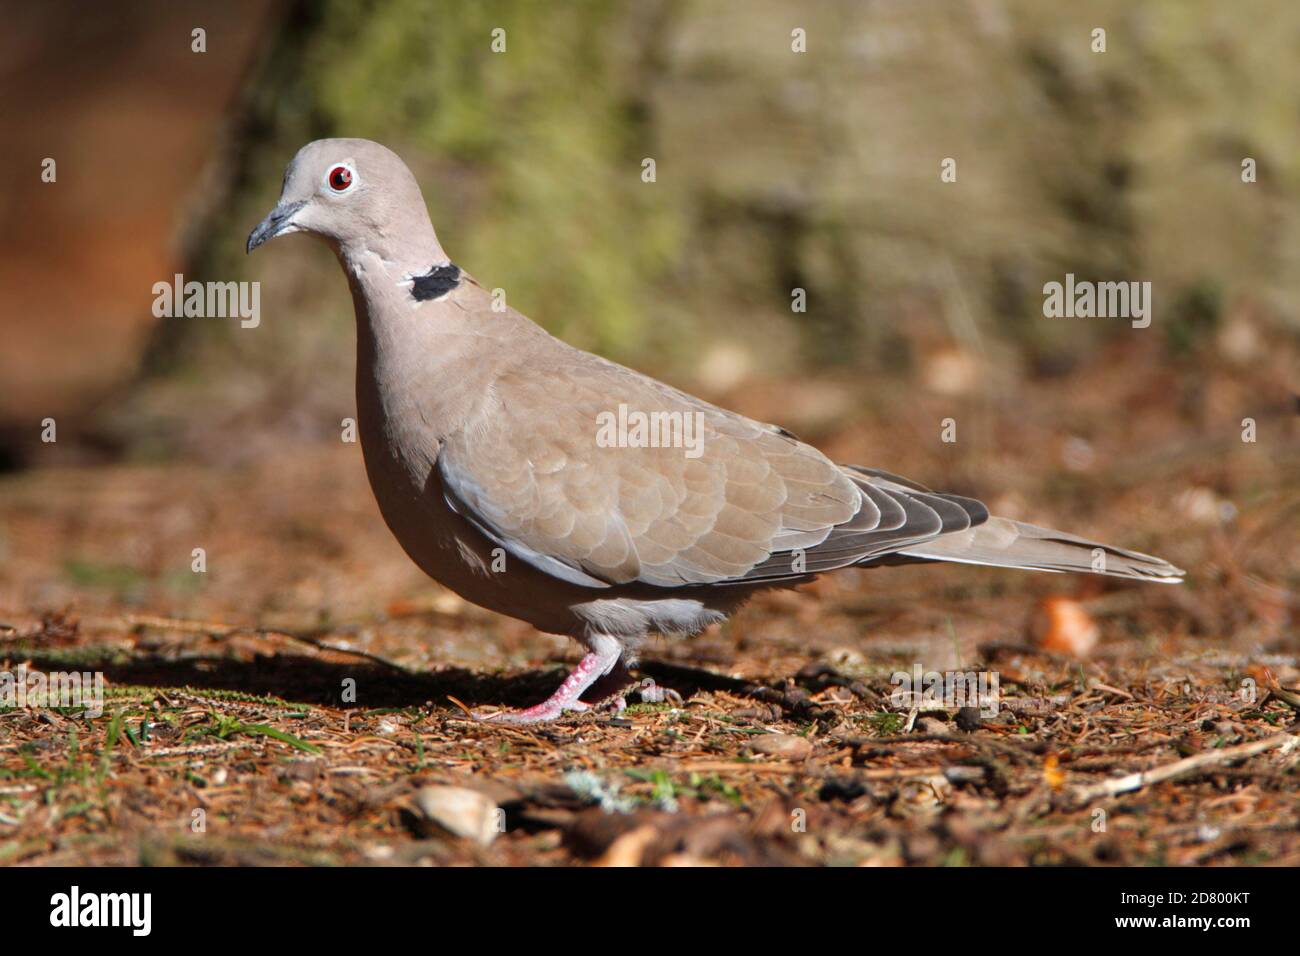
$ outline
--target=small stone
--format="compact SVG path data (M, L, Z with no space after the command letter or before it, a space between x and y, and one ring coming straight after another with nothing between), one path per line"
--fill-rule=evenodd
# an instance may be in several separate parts
M789 760L805 760L811 755L813 748L811 742L805 738L798 736L782 734L769 734L753 738L749 743L750 748L758 753Z
M835 801L850 802L868 794L864 783L860 779L850 776L842 775L828 778L819 791L818 799L826 802Z
M917 719L914 726L914 732L924 734L946 734L950 731L947 723L935 717L923 716Z
M968 352L952 347L944 347L925 357L921 367L921 379L927 389L937 394L947 396L958 396L968 394L979 384L981 371L978 360Z
M899 818L923 817L936 815L941 812L953 793L952 784L942 775L935 775L930 777L907 780L900 785L897 795L891 804L888 811L890 815Z
M1100 628L1079 602L1063 597L1049 597L1042 600L1031 619L1030 630L1034 640L1040 647L1079 658L1087 657L1096 646L1100 638Z
M323 762L318 759L308 759L304 760L292 760L282 765L279 769L278 776L281 781L290 782L295 782L299 781L310 782L317 780L323 772Z
M1230 522L1236 514L1236 510L1232 503L1223 499L1211 488L1202 486L1185 489L1174 498L1174 506L1190 521L1203 526L1211 527Z
M474 841L481 846L488 846L498 835L499 808L489 797L475 790L451 786L426 786L419 790L415 798L415 805L420 815L426 820L437 825L450 834Z
M602 857L595 861L595 866L614 867L636 867L641 866L646 849L658 839L659 833L653 825L644 825L624 833L614 840Z

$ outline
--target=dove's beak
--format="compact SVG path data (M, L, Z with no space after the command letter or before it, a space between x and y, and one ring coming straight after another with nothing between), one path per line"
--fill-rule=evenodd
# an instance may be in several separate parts
M300 231L300 227L293 221L293 216L307 203L303 200L290 203L281 203L275 207L259 225L252 230L247 241L246 252L250 253L265 242L278 236Z

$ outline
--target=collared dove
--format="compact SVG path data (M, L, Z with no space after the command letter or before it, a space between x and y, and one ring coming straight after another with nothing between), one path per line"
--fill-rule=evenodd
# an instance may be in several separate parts
M334 250L348 278L358 323L357 412L365 466L382 515L404 550L427 574L471 602L580 642L588 652L549 700L530 708L492 715L511 721L546 721L618 696L629 684L628 668L649 632L687 636L723 619L758 590L795 585L835 569L917 562L955 562L1050 571L1088 571L1147 581L1176 582L1184 572L1161 559L991 515L978 500L942 493L874 468L839 465L777 426L751 420L556 339L519 312L496 303L491 293L449 260L435 235L417 181L398 156L380 144L360 139L327 139L309 143L289 162L278 206L248 236L248 252L274 237L302 231L322 237Z

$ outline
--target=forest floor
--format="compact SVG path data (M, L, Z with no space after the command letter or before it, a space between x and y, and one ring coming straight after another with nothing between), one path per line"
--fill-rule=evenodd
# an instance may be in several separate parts
M0 672L101 672L104 710L0 704L0 864L990 864L1300 865L1300 674L1295 591L1300 560L1299 435L1290 409L1264 409L1258 443L1239 440L1252 376L1206 380L1189 404L1187 391L1105 361L1068 377L1026 386L1013 406L967 400L970 444L946 449L936 439L950 396L875 406L858 424L803 432L830 453L985 499L995 510L1162 555L1191 572L1182 587L951 566L854 571L758 598L730 622L689 641L653 640L640 669L682 700L571 716L547 726L507 726L477 721L466 713L541 700L578 656L571 643L473 607L421 576L390 538L372 502L356 445L298 449L234 468L172 463L45 469L0 477ZM899 697L894 673L970 672L998 682L997 713ZM729 404L770 420L828 400L790 383L729 397Z

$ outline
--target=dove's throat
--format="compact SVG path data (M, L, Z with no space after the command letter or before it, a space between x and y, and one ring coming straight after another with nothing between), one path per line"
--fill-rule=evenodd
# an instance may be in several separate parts
M481 414L492 393L492 384L510 362L511 350L501 347L502 324L484 317L475 306L479 287L455 285L434 298L419 300L412 295L411 267L366 250L339 250L352 294L357 324L356 393L359 431L371 480L400 485L417 494L424 490L441 444ZM429 273L427 261L417 275Z

